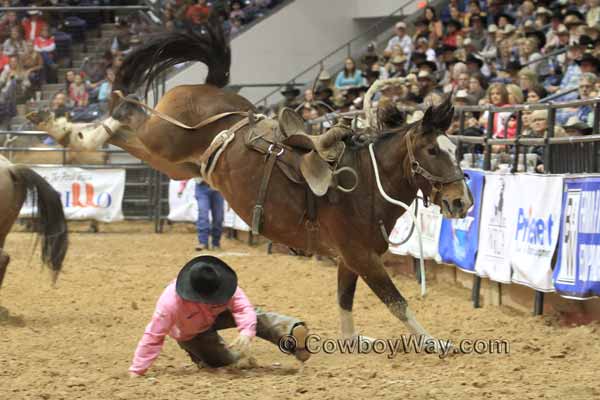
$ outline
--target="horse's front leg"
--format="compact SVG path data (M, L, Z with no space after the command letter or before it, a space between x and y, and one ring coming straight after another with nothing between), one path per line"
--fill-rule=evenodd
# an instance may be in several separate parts
M431 341L437 351L448 351L448 343L436 340L421 326L408 306L406 299L400 294L383 265L380 256L365 249L360 249L363 251L354 251L350 254L343 255L349 268L361 277L384 304L385 304L392 314L405 324L412 334L419 336L423 345Z

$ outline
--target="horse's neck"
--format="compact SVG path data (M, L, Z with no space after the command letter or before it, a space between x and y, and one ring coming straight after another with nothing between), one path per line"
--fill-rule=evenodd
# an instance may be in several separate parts
M410 206L416 196L417 190L409 173L410 164L407 152L406 143L403 134L399 133L379 144L374 146L374 153L378 168L380 181L383 189L387 195L394 199L399 200ZM375 181L376 209L380 211L384 220L391 220L395 221L404 211L404 209L385 200L379 191ZM373 160L369 160L371 171L373 173Z

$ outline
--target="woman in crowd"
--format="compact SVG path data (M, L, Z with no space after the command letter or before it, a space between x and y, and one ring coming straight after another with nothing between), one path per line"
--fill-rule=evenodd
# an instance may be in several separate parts
M336 80L335 85L338 89L346 88L355 86L359 86L363 84L363 79L362 72L356 68L356 65L353 59L349 57L345 62L345 66L344 70L339 73Z
M4 42L3 47L3 53L9 56L16 55L22 55L25 51L25 42L23 38L23 34L21 26L14 26L10 32L10 37Z
M488 103L497 107L506 107L509 103L509 94L505 85L501 83L492 83L488 89ZM505 136L505 129L504 127L507 120L511 114L510 112L495 112L492 127L492 133L494 137L499 137L501 138ZM484 129L487 129L489 111L485 111L480 118L480 123Z
M424 19L426 20L430 34L429 41L430 39L430 48L435 48L438 42L443 36L443 27L442 23L437 16L436 12L434 8L429 6L424 9Z
M44 63L42 58L40 54L34 50L33 42L26 42L25 53L21 57L21 63L24 69L25 69L33 90L40 90L44 77L43 71Z
M31 86L31 82L29 81L28 72L24 69L19 60L18 56L14 55L10 57L9 64L4 67L4 69L0 75L0 87L4 89L8 88L13 80L15 84L16 102L20 103L26 100L29 96L29 90Z

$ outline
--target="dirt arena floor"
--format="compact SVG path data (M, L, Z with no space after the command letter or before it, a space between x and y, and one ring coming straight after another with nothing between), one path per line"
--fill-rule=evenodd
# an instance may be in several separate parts
M418 284L412 279L401 276L393 277L399 288L407 297L419 320L432 334L458 342L462 339L506 339L510 345L510 354L465 354L442 358L432 354L401 353L390 359L386 354L316 354L302 367L295 359L280 352L276 346L258 339L253 344L254 365L246 362L237 367L218 370L198 369L171 338L167 338L162 354L144 378L131 379L127 372L134 350L152 313L156 300L166 283L175 277L181 265L195 254L193 226L178 225L162 235L152 233L151 225L128 223L101 227L101 233L73 232L64 271L55 289L51 287L48 274L40 269L38 254L30 261L30 252L35 239L31 234L19 232L9 235L7 247L13 258L0 294L0 399L8 399L223 399L346 399L355 398L418 399L599 399L600 324L572 328L560 327L552 316L534 317L503 307L472 308L469 291L440 283L428 284L428 298L420 300ZM267 255L265 245L250 247L238 240L225 240L220 255L238 271L241 285L255 305L305 319L314 333L326 338L337 338L339 321L336 300L336 270L331 263L284 255ZM358 286L355 308L356 324L361 333L372 337L394 339L408 333L361 281ZM236 337L235 329L223 334L228 341Z

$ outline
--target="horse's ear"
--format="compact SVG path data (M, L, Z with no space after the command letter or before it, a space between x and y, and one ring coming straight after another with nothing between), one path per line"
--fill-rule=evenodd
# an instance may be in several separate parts
M451 99L452 98L449 94L438 106L431 106L427 108L423 117L422 127L425 134L440 131L445 132L451 125L454 113L454 108Z
M431 133L435 130L434 115L434 108L430 105L425 111L422 118L422 124L421 122L423 132L421 133L426 134Z
M446 132L449 128L452 122L454 114L454 108L451 103L452 102L448 102L449 105L446 109L442 110L441 109L442 113L440 114L440 118L437 122L437 128L441 130L442 132Z

